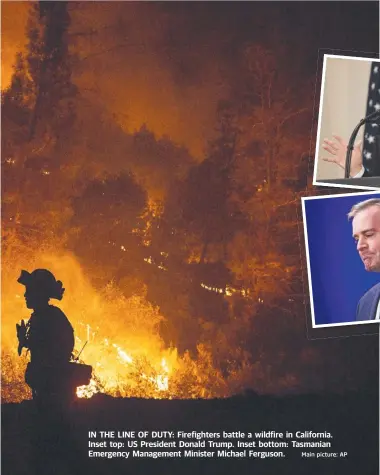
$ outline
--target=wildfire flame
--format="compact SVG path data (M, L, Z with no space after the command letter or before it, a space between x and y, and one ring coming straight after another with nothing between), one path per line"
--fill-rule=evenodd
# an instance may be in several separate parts
M98 384L97 383L94 379L95 378L91 378L89 385L83 386L78 387L76 393L79 398L90 398L95 394L99 392Z
M80 356L83 361L93 367L93 374L89 385L77 388L77 397L88 398L99 392L121 397L151 397L155 398L202 397L229 396L230 391L224 377L213 366L211 352L203 345L199 344L197 360L192 358L186 353L179 357L176 348L166 348L159 334L158 325L163 318L157 309L140 296L125 297L119 288L112 283L100 291L94 288L74 256L66 253L57 257L47 253L26 256L19 252L12 254L9 250L3 258L3 288L2 311L3 317L2 328L3 336L2 393L3 401L17 402L30 397L30 392L24 381L24 372L29 357L24 354L19 358L16 351L17 343L14 324L22 319L27 320L29 316L22 296L23 290L17 280L21 269L48 268L63 282L66 290L64 299L60 302L53 301L50 303L61 307L74 327L76 337L75 352L77 356L87 341L86 346Z
M161 368L156 376L148 376L144 373L141 373L141 377L153 383L158 391L167 391L169 388L169 379L170 369L164 356L161 361ZM92 377L88 386L81 386L77 388L77 396L81 398L90 398L95 394L102 391L102 386L99 377ZM129 369L131 373L136 373L139 369L134 359L123 349L115 343L111 345L115 350L115 358L124 365L129 365ZM104 365L98 361L95 367L95 374L102 374L104 369ZM116 386L112 382L105 379L105 384L108 388L108 391L116 390ZM109 346L109 342L107 338L102 341L105 347ZM91 329L88 325L89 331L91 331Z

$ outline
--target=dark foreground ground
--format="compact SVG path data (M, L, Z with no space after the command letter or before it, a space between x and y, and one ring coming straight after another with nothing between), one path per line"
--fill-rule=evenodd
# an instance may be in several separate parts
M379 475L379 401L377 392L350 393L343 396L297 396L278 398L252 394L221 400L161 400L121 399L98 395L89 400L81 400L61 419L49 420L45 410L39 414L30 400L19 404L3 404L2 409L2 475L46 475L104 474L121 475L134 474L177 475L182 474L285 475ZM283 432L309 431L320 432L328 431L333 434L332 449L286 449L286 459L253 459L221 458L208 460L187 458L162 460L132 458L105 460L88 458L88 434L89 430L164 431L256 432L261 430ZM301 458L301 451L348 453L347 457L334 459ZM279 449L257 449L271 451ZM164 450L159 448L143 450Z

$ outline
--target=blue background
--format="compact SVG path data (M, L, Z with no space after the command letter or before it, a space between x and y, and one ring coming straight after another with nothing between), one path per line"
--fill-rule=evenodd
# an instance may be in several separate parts
M347 214L353 205L361 201L372 198L380 198L380 194L369 194L371 195L351 196L304 200L305 214L308 236L310 267L313 294L315 325L355 321L357 304L362 295L370 288L380 281L380 273L366 272L356 249L356 244L352 236L352 222L348 221Z

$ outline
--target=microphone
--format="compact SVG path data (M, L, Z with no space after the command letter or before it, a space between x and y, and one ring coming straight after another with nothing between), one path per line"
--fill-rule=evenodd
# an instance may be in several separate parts
M365 123L372 122L376 122L380 117L380 110L376 110L367 116L363 118L355 128L352 133L348 143L346 156L345 171L345 178L350 178L350 173L352 153L354 147L354 143L359 130Z

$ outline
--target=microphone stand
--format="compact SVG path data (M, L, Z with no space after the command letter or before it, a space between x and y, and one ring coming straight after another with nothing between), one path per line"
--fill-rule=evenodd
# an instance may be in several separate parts
M364 118L363 118L355 128L350 137L347 148L345 168L345 178L350 178L350 173L352 154L356 137L360 128L366 123L371 122L375 122L379 119L380 111L375 111Z

